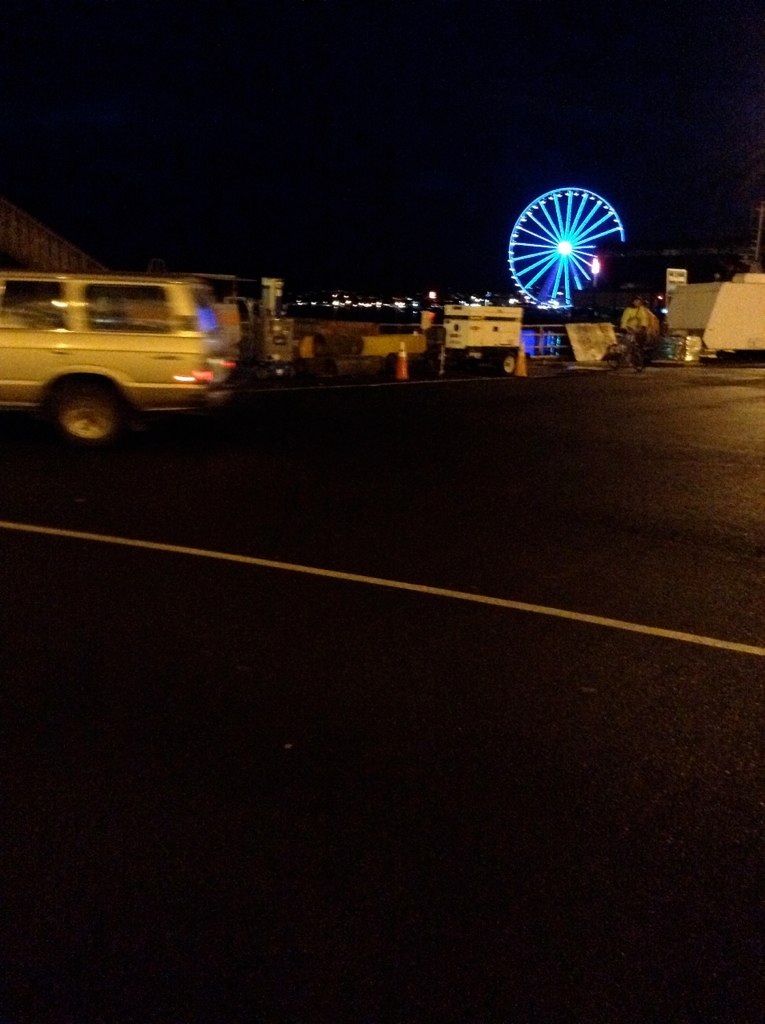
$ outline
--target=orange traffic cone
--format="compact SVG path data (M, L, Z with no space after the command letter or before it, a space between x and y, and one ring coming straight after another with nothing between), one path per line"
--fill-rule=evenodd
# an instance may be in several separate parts
M408 359L405 342L401 341L397 358L395 375L395 379L398 381L409 380L408 365Z
M520 377L527 377L528 375L525 349L522 342L518 350L518 354L516 362L515 376Z

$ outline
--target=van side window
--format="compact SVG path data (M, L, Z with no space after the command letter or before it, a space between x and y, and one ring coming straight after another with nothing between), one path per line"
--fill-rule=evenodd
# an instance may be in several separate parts
M64 312L65 304L62 300L61 285L55 281L8 280L0 284L0 328L7 328L43 330L60 330L65 328Z
M87 285L85 289L86 310L89 328L96 331L143 333L168 333L172 328L172 311L162 286L111 283Z

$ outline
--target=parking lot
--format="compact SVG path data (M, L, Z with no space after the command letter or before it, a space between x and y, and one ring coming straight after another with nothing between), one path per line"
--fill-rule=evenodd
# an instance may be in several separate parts
M4 951L5 1015L12 1024L114 1021L523 1021L758 1021L763 993L760 956L762 635L765 376L757 367L710 367L627 374L567 371L519 379L490 378L248 393L219 418L168 418L109 452L68 449L21 415L0 420L3 497L0 507L3 578L0 659L6 701L3 788L7 795Z

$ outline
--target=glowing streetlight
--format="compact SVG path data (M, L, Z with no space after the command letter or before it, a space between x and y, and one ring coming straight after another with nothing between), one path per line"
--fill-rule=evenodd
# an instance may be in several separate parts
M597 256L592 259L590 268L591 270L593 282L593 291L597 291L597 279L601 269L601 265L599 260Z

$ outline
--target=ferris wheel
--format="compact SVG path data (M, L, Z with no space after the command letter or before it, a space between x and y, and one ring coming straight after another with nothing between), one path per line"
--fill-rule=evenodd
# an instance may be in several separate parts
M624 230L618 214L605 199L586 189L566 187L547 192L528 205L515 223L509 242L509 266L514 281L525 297L536 304L564 307L572 305L572 291L583 289L593 276L593 262L599 240L606 238L624 241Z

